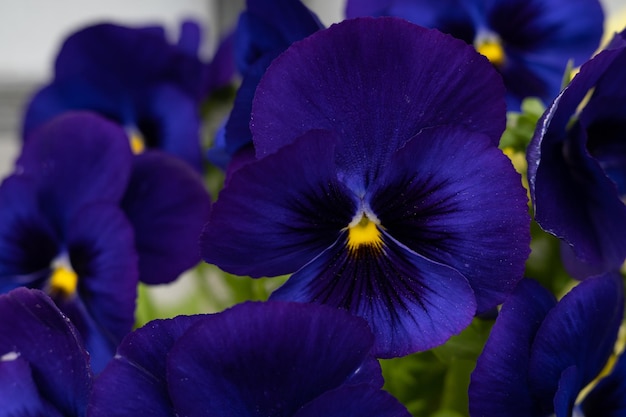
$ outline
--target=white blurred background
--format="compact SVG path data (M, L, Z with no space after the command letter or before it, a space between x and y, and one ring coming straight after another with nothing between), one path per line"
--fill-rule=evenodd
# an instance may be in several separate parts
M46 82L51 77L53 60L63 39L77 29L92 23L107 20L130 25L137 25L158 23L164 25L175 37L181 20L187 18L193 18L204 24L206 30L203 54L210 57L220 34L228 30L235 23L238 12L244 4L244 0L111 0L104 1L85 0L1 0L0 5L0 179L9 173L19 148L18 133L23 105L26 99L37 86ZM344 0L303 0L318 16L327 25L342 19ZM611 32L622 29L626 24L626 0L602 0L609 19L607 26Z

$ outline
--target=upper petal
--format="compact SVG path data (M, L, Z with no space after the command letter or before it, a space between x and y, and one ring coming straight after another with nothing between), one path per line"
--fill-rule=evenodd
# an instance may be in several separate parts
M497 145L504 126L504 91L500 78L488 61L465 43L435 30L428 30L396 18L359 18L344 21L294 44L271 64L257 89L253 104L251 128L258 157L270 154L310 129L324 129L337 132L343 144L337 160L340 167L374 176L373 171L387 163L390 155L424 128L440 125L459 125L485 134Z
M298 409L325 392L342 386L356 373L364 371L363 365L373 360L370 354L373 338L368 326L363 320L330 307L309 304L276 302L256 303L248 302L214 315L208 316L191 327L176 343L168 357L168 379L170 391L178 414L200 416L219 415L294 415ZM383 380L374 374L375 387L380 388Z

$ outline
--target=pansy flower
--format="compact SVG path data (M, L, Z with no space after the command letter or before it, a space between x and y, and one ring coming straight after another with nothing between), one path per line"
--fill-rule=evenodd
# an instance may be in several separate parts
M178 44L170 44L162 27L131 28L108 23L96 24L77 31L65 40L56 58L53 79L35 94L28 104L23 124L23 135L26 140L34 129L54 116L69 110L91 110L119 123L127 130L132 146L137 152L146 147L162 149L183 159L200 171L202 164L199 104L207 96L209 88L215 88L213 78L224 79L223 72L215 67L224 65L221 59L209 66L198 59L199 28L195 23L184 22Z
M258 159L234 172L213 208L202 238L203 258L231 273L256 277L295 273L271 298L334 305L367 319L376 336L376 353L381 357L398 356L439 345L469 324L476 312L484 312L501 302L522 275L529 244L529 220L524 190L509 160L496 148L504 123L505 108L502 83L489 62L466 44L438 31L425 29L397 18L362 18L342 22L296 43L272 63L258 87L254 101L251 128Z
M140 416L254 416L273 417L346 416L409 417L407 410L390 395L381 389L383 381L379 364L371 355L373 337L365 321L330 307L300 303L267 302L261 303L247 302L213 315L181 316L167 320L156 320L128 335L119 347L115 358L100 375L95 384L88 411L91 417Z
M208 156L210 161L221 168L231 171L253 158L252 137L249 127L252 103L256 87L271 62L292 43L302 39L323 27L316 15L298 0L274 0L270 2L263 0L247 0L245 10L241 13L234 35L235 60L238 70L243 76L242 83L238 89L233 108L224 126L218 133L216 142L209 152Z
M528 176L536 220L543 229L562 239L564 263L573 275L580 278L618 269L626 257L626 207L623 202L626 195L626 142L623 135L626 124L626 34L617 34L607 49L582 66L579 73L550 106L538 123L537 129L528 149Z
M507 90L507 103L509 110L519 110L522 98L532 96L538 97L548 104L560 91L565 71L569 60L579 65L589 58L599 45L603 32L603 12L599 0L491 0L347 0L346 17L387 15L402 17L422 26L439 29L467 42L490 59L503 77Z
M70 112L56 118L39 128L24 145L13 174L5 179L0 187L0 292L4 293L20 286L42 289L48 293L79 330L93 359L94 370L100 370L113 353L117 344L132 329L138 279L150 284L169 282L199 261L197 240L209 210L210 200L199 174L186 163L177 158L158 151L150 151L138 156L133 156L128 145L126 133L121 127L94 114L81 112Z
M67 318L42 291L19 288L0 296L0 415L8 416L85 417L87 402L92 386L92 375L89 365L89 356L76 329Z
M552 294L535 281L523 280L503 305L488 340L473 372L469 389L470 415L483 417L510 416L522 417L621 416L624 410L623 394L626 387L623 356L607 378L602 372L613 355L624 307L623 286L620 276L604 275L583 281L557 302Z

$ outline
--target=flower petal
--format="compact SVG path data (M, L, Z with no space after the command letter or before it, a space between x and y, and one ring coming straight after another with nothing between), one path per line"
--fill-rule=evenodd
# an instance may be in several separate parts
M343 386L339 388L323 394L305 406L296 413L293 417L316 417L320 416L329 417L409 417L410 415L404 406L388 393L379 389L366 385L360 385L356 386Z
M5 415L10 416L32 416L63 417L53 406L40 396L36 385L33 379L30 367L27 361L18 356L14 359L5 359L0 356L0 408ZM7 355L17 355L15 352L11 352Z
M442 127L423 130L392 156L389 166L393 168L379 173L366 198L370 203L371 208L389 234L422 256L455 269L468 280L475 293L479 313L487 311L503 301L523 275L525 262L530 252L529 218L526 193L521 184L520 176L514 170L510 160L483 135L452 127Z
M211 203L209 194L200 175L179 159L165 153L154 150L150 150L136 156L133 162L133 171L124 197L121 204L133 227L137 252L139 256L139 274L141 281L151 284L159 284L171 282L186 270L196 265L200 260L198 241L203 227L207 220Z
M95 372L99 372L113 355L117 345L126 334L130 332L134 323L134 314L138 280L137 259L132 228L122 211L116 206L105 204L92 204L80 210L68 225L67 238L68 251L72 266L78 277L77 300L69 299L62 309L76 325L85 340L86 345L92 356L92 366Z
M585 279L568 293L547 315L536 335L529 364L529 379L535 395L542 402L551 402L557 390L562 373L571 366L576 366L578 371L579 391L599 374L612 352L622 318L624 303L622 283L620 278L614 274Z
M354 374L362 371L363 365L373 360L369 354L373 339L366 322L334 308L309 304L272 302L260 303L247 302L220 313L209 316L194 325L177 341L168 358L168 379L173 400L179 415L205 416L218 414L239 415L294 415L298 409L327 391L341 386ZM377 377L377 388L381 387L383 378Z
M89 415L95 417L125 417L130 415L137 416L174 417L175 413L169 396L166 377L166 356L174 344L183 333L203 316L179 316L173 319L152 321L127 336L118 347L117 354L95 381L89 405Z
M365 171L372 177L376 169L386 164L390 155L424 128L441 125L459 125L471 131L483 132L497 145L505 123L504 89L499 76L489 62L468 45L438 31L425 29L396 18L359 18L345 21L318 32L293 45L272 63L259 85L253 104L251 127L258 157L270 154L311 129L323 129L338 132L343 145L338 161L339 167Z
M201 239L203 259L231 273L254 276L274 276L293 272L331 245L336 240L340 230L349 224L356 211L356 203L344 185L338 181L334 163L335 137L329 132L311 131L293 144L266 158L246 165L234 172L212 209Z
M626 390L626 355L623 353L618 357L617 362L609 375L600 380L597 386L585 397L581 406L586 416L591 416L616 417L623 416L626 411L626 398L623 394Z
M55 407L62 416L84 416L88 395L91 389L92 377L89 367L89 356L83 347L81 339L74 327L47 296L42 291L19 288L0 296L0 356L18 354L18 359L29 363L32 374L32 380L37 387L41 398ZM14 369L24 376L25 369L18 370ZM4 367L5 362L0 360L0 366Z
M452 268L429 260L415 253L383 232L383 246L379 248L364 247L356 253L348 249L345 232L334 245L290 277L288 281L271 295L270 299L320 303L344 309L367 320L376 337L375 356L385 358L403 356L413 352L426 350L442 344L451 336L458 333L470 323L475 313L476 306L473 292L465 278Z
M505 416L518 417L534 417L541 414L542 406L534 401L528 379L528 368L532 343L536 333L545 317L556 304L555 298L536 281L526 279L521 281L503 305L484 348L477 361L476 367L472 374L469 389L469 407L471 415L479 415L487 417ZM544 407L552 407L552 401L550 400Z
M41 206L54 226L62 229L68 219L84 204L95 201L103 201L118 202L125 190L130 172L132 157L126 134L121 127L94 114L86 112L69 112L50 121L35 132L25 143L17 163L16 172L31 176L36 181Z
M566 241L570 245L580 261L589 265L587 269L599 273L617 269L626 257L626 241L620 231L623 227L615 225L626 225L626 208L619 197L615 183L608 177L597 160L592 157L587 149L589 137L581 123L571 123L579 105L593 86L600 83L606 73L620 72L626 62L626 47L603 51L583 66L572 82L553 103L540 120L537 129L528 149L528 176L536 219L543 229Z
M35 181L30 177L23 175L12 175L3 181L0 187L0 293L4 293L19 286L40 287L48 276L51 261L55 258L60 249L59 238L50 224L40 211Z

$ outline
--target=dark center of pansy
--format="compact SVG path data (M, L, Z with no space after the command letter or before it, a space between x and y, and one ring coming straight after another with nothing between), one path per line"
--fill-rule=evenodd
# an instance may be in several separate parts
M48 283L48 291L51 295L66 298L70 297L75 294L78 283L78 276L71 266L66 256L61 256L53 261L51 267L52 271Z
M376 248L382 247L383 243L380 230L379 229L379 221L375 218L371 217L364 213L355 218L348 226L348 233L347 246L350 251L355 251L364 246L368 246Z
M623 139L626 131L626 124L621 121L601 121L593 124L587 128L587 148L589 152L598 162L603 169L605 173L617 186L619 195L623 200L626 195L626 143Z
M478 52L486 57L496 68L500 68L505 64L506 56L502 41L496 34L489 32L485 33L482 33L477 36L474 41L474 46L477 51Z

